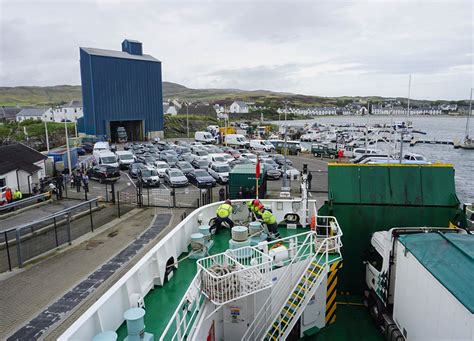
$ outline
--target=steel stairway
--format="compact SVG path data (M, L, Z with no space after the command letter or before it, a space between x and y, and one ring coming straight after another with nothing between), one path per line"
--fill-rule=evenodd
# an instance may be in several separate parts
M328 271L329 267L325 253L321 254L315 254L304 271L299 280L293 289L268 329L263 338L263 340L282 340L286 339L301 315L304 309L318 288Z

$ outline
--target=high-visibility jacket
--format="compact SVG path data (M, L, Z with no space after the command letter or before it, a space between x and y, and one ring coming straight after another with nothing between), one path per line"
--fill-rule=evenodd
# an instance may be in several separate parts
M265 210L262 215L263 222L264 221L267 225L271 224L275 224L277 221L275 216L269 210Z
M232 206L224 203L219 206L216 213L217 213L217 216L221 218L225 218L229 217L232 212Z
M22 199L22 195L21 191L18 190L13 193L13 198L14 200L18 200Z

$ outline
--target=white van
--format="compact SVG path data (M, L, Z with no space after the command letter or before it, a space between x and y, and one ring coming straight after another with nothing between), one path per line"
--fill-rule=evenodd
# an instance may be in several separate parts
M250 145L249 141L246 139L244 135L240 134L227 134L229 135L225 135L225 143L230 146L247 147Z
M226 163L227 161L223 156L222 154L218 153L212 153L202 158L208 161L210 163L215 162L222 163Z
M110 146L108 142L96 142L94 145L93 150L93 154L95 154L97 152L106 151L110 151Z
M107 165L115 167L119 167L119 164L117 160L117 156L113 153L110 151L101 151L99 152L95 152L94 155L96 161L98 165Z
M385 154L380 151L381 150L375 149L374 149L359 147L360 148L355 148L352 152L352 157L355 159L363 155L374 155Z
M133 153L129 151L118 151L114 154L116 154L120 169L128 169L131 164L134 163L135 159Z
M197 131L199 132L195 132L195 140L196 142L200 142L204 144L214 144L216 141L212 135L211 133L203 131Z
M275 148L274 146L270 141L266 140L250 140L250 149L258 150L262 150L266 152L271 152L275 150Z

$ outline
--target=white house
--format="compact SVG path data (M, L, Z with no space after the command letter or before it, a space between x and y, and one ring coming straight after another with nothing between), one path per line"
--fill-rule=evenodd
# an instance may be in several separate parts
M167 103L163 103L163 114L167 114L173 116L177 115L178 111L176 107L172 104Z
M39 185L39 180L45 177L45 161L47 157L39 152L25 145L19 143L10 145L0 146L0 154L2 158L2 162L0 162L0 189L6 187L13 189L11 190L19 189L24 193L32 193L32 189L35 183Z
M249 111L249 109L248 104L242 101L235 101L230 105L229 112L232 113L248 113Z
M47 116L47 112L49 109L48 110L43 108L25 108L16 114L16 120L17 122L21 122L27 120L39 120L41 121L48 120Z
M71 122L75 122L84 115L81 101L72 101L67 105L63 106L54 108L49 108L46 112L46 116L45 120L49 122L65 122L63 121Z

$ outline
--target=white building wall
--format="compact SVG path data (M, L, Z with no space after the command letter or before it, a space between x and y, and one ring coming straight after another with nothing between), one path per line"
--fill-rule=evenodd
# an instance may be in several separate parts
M61 122L65 119L71 122L76 122L79 118L83 117L83 109L80 107L65 107L63 108L49 108L45 113L43 120L50 122Z

